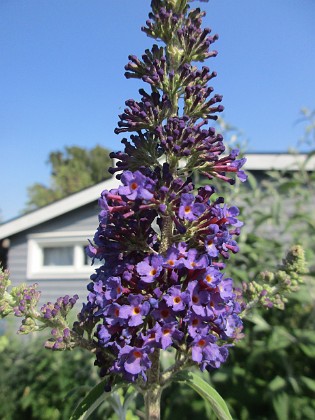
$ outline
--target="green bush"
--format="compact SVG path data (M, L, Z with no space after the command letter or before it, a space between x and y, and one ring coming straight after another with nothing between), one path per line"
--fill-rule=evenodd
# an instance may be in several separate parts
M287 249L294 244L302 245L306 253L309 271L304 284L299 291L289 297L284 312L276 309L266 310L257 310L246 319L244 327L245 337L231 352L229 362L219 370L211 374L211 382L229 404L233 417L240 420L289 419L315 419L315 379L315 283L314 257L315 251L315 217L314 212L315 182L315 173L304 170L308 158L298 171L268 172L259 184L252 173L246 188L237 188L232 201L240 207L242 218L245 224L239 240L241 252L234 256L234 264L229 264L227 268L234 279L239 282L252 280L261 272L274 269L280 262Z
M18 420L22 419L43 420L51 420L68 419L78 400L82 398L90 387L94 386L99 380L93 364L94 357L86 352L78 350L71 352L53 352L43 348L43 339L30 340L19 337L5 346L0 354L0 420Z
M269 419L288 420L311 420L315 418L315 382L314 378L315 374L315 287L314 278L308 278L305 285L294 295L289 298L284 312L279 310L255 311L245 323L245 338L231 352L229 362L219 370L211 374L211 382L229 405L233 418L241 420L265 420Z

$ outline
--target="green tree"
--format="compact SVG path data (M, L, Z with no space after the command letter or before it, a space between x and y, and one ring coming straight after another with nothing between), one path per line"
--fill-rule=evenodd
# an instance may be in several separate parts
M51 203L68 195L74 193L110 177L108 170L112 162L109 156L109 151L98 145L91 149L87 149L76 146L65 147L64 151L54 151L49 154L48 163L51 167L51 176L50 185L46 186L40 183L35 183L28 188L28 199L24 212L28 212Z

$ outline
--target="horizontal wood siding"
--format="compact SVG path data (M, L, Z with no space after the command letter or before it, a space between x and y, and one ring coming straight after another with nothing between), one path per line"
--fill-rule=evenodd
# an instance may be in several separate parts
M14 285L26 282L27 278L27 243L24 235L19 235L11 238L10 246L8 254L8 267L10 274L10 279Z
M98 225L98 217L99 209L96 202L65 214L54 219L44 223L31 229L31 233L63 232L76 231L89 231L94 232Z
M80 280L45 280L37 281L38 285L38 288L41 292L41 296L40 303L43 304L47 302L54 302L60 297L67 295L71 297L76 294L79 296L78 304L81 309L82 303L86 302L88 292L87 290L87 286L90 282L89 278L86 279Z
M12 236L8 256L8 266L10 273L10 277L13 285L20 284L26 282L29 284L38 283L38 290L42 291L41 303L49 301L55 301L59 296L78 294L80 298L81 303L86 300L87 293L86 286L90 282L89 277L67 280L52 279L46 280L33 280L27 279L27 238L29 234L57 232L70 232L91 231L91 240L98 225L98 215L99 209L96 201L95 202L35 227L16 235ZM91 267L91 274L94 272Z

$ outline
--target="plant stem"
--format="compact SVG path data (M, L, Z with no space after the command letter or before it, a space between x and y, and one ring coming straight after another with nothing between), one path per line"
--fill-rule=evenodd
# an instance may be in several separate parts
M159 251L162 255L172 244L173 234L173 222L170 217L171 216L164 216L163 219L163 224L161 242Z
M154 386L154 387L147 389L144 395L145 411L145 419L148 420L160 420L160 403L162 391L161 387L158 385Z
M145 406L146 420L160 420L160 401L161 397L162 389L160 385L160 350L155 348L155 351L151 354L150 358L152 363L151 367L148 372L147 385L143 394Z

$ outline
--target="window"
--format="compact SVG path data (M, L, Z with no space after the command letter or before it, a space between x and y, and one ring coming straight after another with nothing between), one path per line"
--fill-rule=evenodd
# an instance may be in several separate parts
M43 247L42 252L43 250L43 266L72 266L74 262L74 247L69 246L65 246L63 247Z
M97 266L102 264L97 261L91 266L93 260L86 255L85 249L88 244L88 238L93 238L93 233L89 232L54 232L31 235L28 238L28 253L27 274L29 279L69 279L88 278Z

